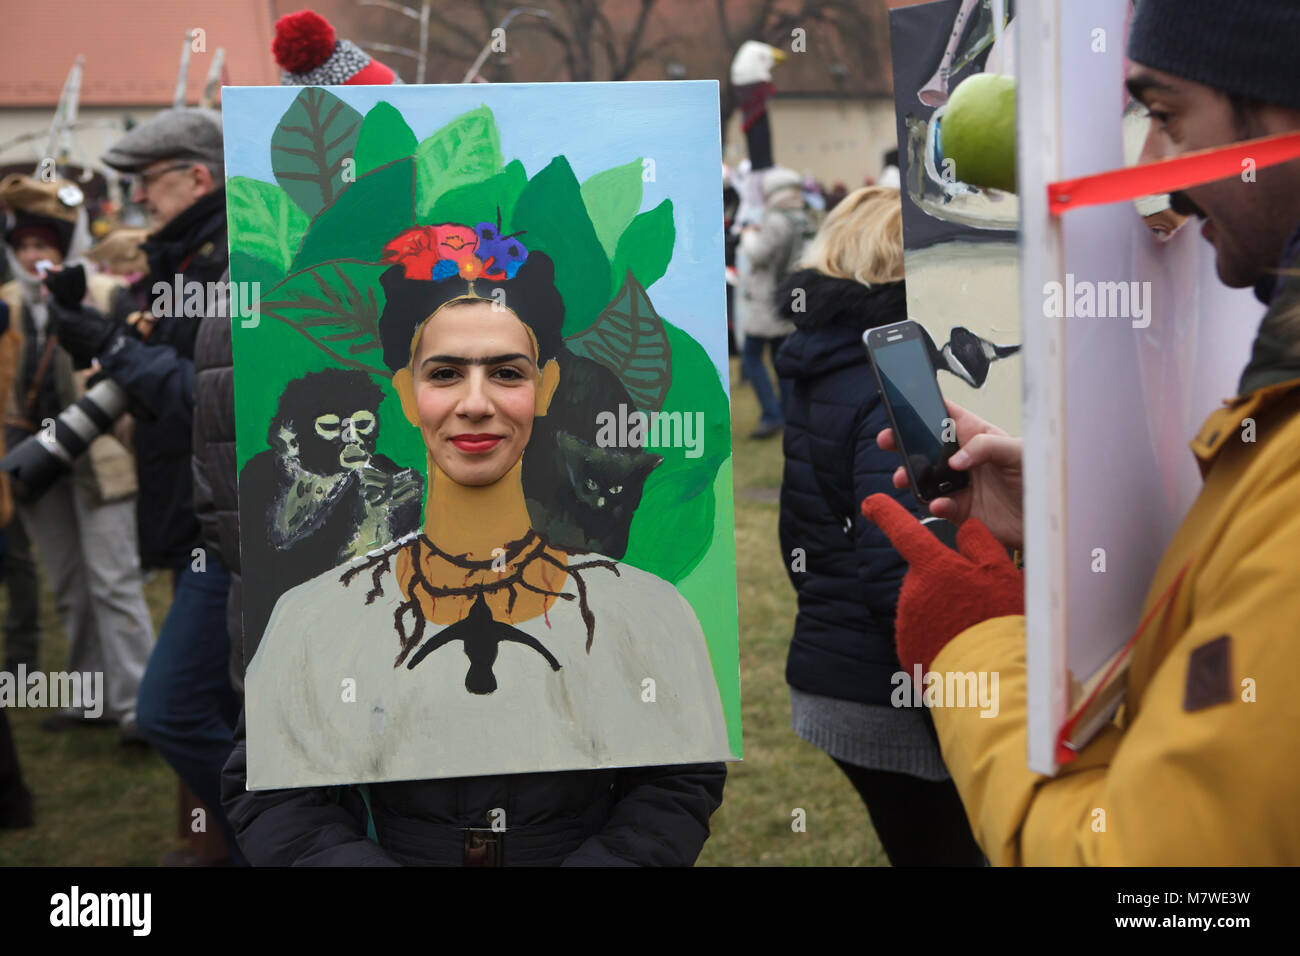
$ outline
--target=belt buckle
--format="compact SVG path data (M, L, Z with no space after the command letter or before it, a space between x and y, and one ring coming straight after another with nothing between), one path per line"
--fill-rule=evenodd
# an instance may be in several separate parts
M466 867L501 867L503 832L489 828L465 828L465 838L464 861Z

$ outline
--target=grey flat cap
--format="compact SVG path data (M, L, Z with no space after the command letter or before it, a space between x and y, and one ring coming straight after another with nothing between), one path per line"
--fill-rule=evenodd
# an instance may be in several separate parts
M104 164L121 172L134 173L162 160L175 159L223 165L224 159L220 114L212 110L195 108L167 109L130 131L100 158Z

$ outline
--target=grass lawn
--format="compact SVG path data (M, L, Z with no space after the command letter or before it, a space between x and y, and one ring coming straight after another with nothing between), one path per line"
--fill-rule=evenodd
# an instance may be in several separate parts
M711 820L712 835L701 855L699 865L886 865L887 861L856 790L823 752L797 738L790 728L788 688L783 675L796 607L795 595L782 562L778 539L778 497L783 465L780 436L757 442L746 437L758 422L759 410L751 387L733 383L732 395L742 710L745 760L731 765L723 804ZM795 809L806 811L806 831L797 833L791 828ZM738 382L739 366L733 358L730 380Z
M27 785L34 792L36 826L27 830L0 830L0 865L79 866L118 865L155 865L165 852L185 846L177 836L178 779L165 762L149 748L120 746L117 730L96 728L52 733L41 730L37 724L52 711L8 708L7 712ZM43 589L41 667L45 672L62 670L66 665L66 638L49 593ZM171 574L157 574L149 581L145 592L157 633L171 600ZM0 598L0 609L7 601L7 591Z
M887 862L857 794L827 756L795 737L789 728L789 704L783 669L796 605L777 544L778 492L782 470L781 440L747 441L759 415L752 391L743 384L732 390L742 689L745 761L730 765L724 803L711 821L712 835L700 858L700 865L879 865ZM170 769L153 752L119 746L116 731L95 729L53 734L40 730L37 723L48 711L9 709L8 713L28 785L35 792L37 825L28 831L0 831L0 865L154 865L166 851L183 846L176 835L177 781ZM41 667L48 671L64 668L66 642L48 594L44 596ZM146 594L158 628L170 601L170 578L160 574L150 582ZM794 810L805 810L806 831L792 830ZM732 380L739 375L733 360Z

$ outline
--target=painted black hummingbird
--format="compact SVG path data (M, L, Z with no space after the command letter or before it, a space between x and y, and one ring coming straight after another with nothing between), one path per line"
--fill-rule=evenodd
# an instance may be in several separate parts
M407 668L412 669L436 649L455 641L462 641L464 650L470 664L465 680L465 688L473 694L491 694L498 686L493 669L501 641L513 641L532 648L545 658L554 672L562 668L560 663L537 639L510 625L495 621L485 599L484 593L481 589L468 613L462 620L446 627L423 644L407 663Z

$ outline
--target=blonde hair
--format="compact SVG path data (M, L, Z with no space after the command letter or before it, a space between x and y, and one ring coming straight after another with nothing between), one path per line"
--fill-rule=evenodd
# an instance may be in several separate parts
M835 278L855 280L865 285L898 281L904 279L904 264L900 192L897 188L869 186L851 192L830 212L799 264Z

